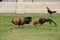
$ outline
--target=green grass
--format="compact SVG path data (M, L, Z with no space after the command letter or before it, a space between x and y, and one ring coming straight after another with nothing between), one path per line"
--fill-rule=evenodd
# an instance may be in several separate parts
M36 19L43 17L50 18L54 20L57 24L57 27L54 27L54 25L50 25L49 23L45 23L43 26L39 25L33 26L32 23L27 25L24 25L24 28L20 27L22 28L18 28L18 26L11 23L12 18L13 19L20 18L24 18L26 16L0 16L0 40L60 40L60 16L32 16L33 19L32 20L33 23Z

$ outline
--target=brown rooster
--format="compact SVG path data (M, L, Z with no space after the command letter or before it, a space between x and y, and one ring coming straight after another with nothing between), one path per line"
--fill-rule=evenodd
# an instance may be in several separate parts
M26 24L30 24L30 23L32 19L32 17L24 17L26 18L21 18L12 20L12 23L19 26L19 28L21 24L22 26Z
M12 23L19 26L19 28L21 24L23 26L25 24L25 20L23 19L15 19L11 21L13 22Z
M51 19L47 18L40 18L34 22L33 21L33 25L39 24L43 25L45 22L49 22L50 24L54 23L56 27L57 24Z
M57 12L55 11L50 10L47 6L46 9L47 7L47 12L51 15L52 14Z

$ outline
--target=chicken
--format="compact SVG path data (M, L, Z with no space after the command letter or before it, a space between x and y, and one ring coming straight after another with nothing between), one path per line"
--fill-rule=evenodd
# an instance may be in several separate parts
M55 11L50 10L47 6L46 9L47 7L47 12L51 15L52 14L57 12Z
M25 23L28 24L31 22L32 22L32 17L25 17L24 20L25 18Z
M39 24L43 25L45 22L49 22L50 24L54 23L56 27L57 24L51 19L47 18L40 18L34 22L33 21L33 25Z
M12 20L12 23L19 26L19 28L21 24L22 26L26 24L30 24L31 18L25 17L27 18L21 18Z
M23 26L25 24L25 20L23 19L15 19L11 21L13 22L12 23L19 26L19 28L21 24Z

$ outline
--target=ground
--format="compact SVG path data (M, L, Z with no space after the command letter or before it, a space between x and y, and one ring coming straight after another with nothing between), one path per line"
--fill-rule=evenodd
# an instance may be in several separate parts
M18 15L14 14L14 15L9 14L11 15L7 14L3 15L4 14L0 14L0 40L60 40L60 16L58 15L52 15L46 14L48 15L42 15L42 16L39 14L23 14L25 15L21 14L16 14ZM14 19L19 18L23 18L27 16L32 16L33 20L32 18L32 23L31 23L27 25L28 24L24 25L24 28L20 27L22 28L18 28L18 26L11 23L11 20ZM45 23L42 27L41 25L37 25L35 26L31 24L37 19L43 17L44 17L53 19L57 24L57 26L51 25L49 23ZM39 17L39 15L40 15L40 16Z
M46 15L51 16L47 13L0 13L0 15L7 16L17 16L15 15L20 16L45 16ZM53 14L51 15L56 16L59 15L60 17L60 13L56 13L58 14Z

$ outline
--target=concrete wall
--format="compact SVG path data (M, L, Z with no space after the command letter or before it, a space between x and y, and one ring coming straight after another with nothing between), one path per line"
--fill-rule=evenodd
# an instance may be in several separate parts
M59 12L60 14L60 2L37 2L39 3L35 2L31 3L33 2L28 3L30 2L16 2L18 3L14 2L0 2L0 13L47 13L46 7L48 7L52 10L56 10L58 14Z
M48 7L52 10L56 10L58 14L59 12L60 14L60 3L56 2L44 2L46 3L42 2L44 3L27 3L23 4L25 5L25 12L29 12L36 13L47 13L46 7Z

